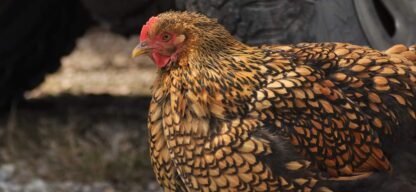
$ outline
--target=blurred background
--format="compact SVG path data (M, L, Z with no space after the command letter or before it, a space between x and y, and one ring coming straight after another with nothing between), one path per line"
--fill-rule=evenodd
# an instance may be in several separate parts
M243 42L253 45L332 41L347 42L383 49L397 43L411 44L416 42L416 0L206 0L202 1L194 0L60 0L1 0L0 8L0 192L67 192L160 191L159 185L155 181L148 157L146 121L148 104L150 100L150 87L156 75L156 68L148 58L130 59L130 52L137 43L137 34L149 17L167 10L187 10L200 12L217 19L234 35Z

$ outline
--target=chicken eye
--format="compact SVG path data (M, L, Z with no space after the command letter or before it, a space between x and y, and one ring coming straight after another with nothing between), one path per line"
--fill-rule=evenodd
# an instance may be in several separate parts
M162 36L162 40L165 41L169 41L171 39L171 35L167 33L164 33Z

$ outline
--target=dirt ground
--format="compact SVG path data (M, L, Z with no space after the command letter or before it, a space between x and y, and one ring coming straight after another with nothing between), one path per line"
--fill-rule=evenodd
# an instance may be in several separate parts
M14 103L7 114L2 115L0 119L0 191L56 192L78 191L82 192L145 191L161 191L160 187L155 181L148 156L146 122L148 105L150 98L150 87L156 74L155 68L147 58L130 59L130 52L137 42L137 37L132 37L127 39L110 33L104 29L94 28L78 41L76 51L62 59L62 66L59 71L48 76L42 85L24 95L27 100Z

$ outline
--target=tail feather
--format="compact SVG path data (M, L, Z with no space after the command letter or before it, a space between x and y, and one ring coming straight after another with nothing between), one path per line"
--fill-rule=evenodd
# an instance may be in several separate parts
M415 44L409 47L410 52L411 51L415 51L416 53L416 44Z
M394 54L399 55L411 61L416 64L416 44L409 47L406 46L402 44L397 44L386 50L385 53L390 54Z

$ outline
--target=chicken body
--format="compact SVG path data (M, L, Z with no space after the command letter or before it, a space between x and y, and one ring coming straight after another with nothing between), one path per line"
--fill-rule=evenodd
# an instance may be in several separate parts
M163 31L170 31L186 37L181 52L160 69L158 77L154 84L148 124L151 160L158 181L166 191L356 191L393 191L399 188L403 191L416 189L416 151L411 147L416 147L415 109L416 81L416 50L402 46L397 46L385 52L343 43L307 43L292 45L251 47L237 41L217 23L199 14L183 12L169 12L159 15L148 33L150 37Z

